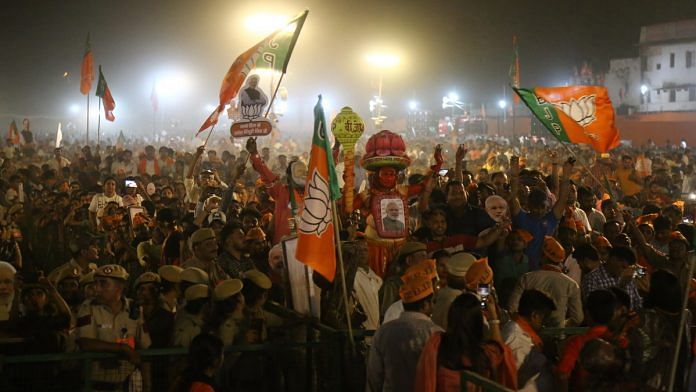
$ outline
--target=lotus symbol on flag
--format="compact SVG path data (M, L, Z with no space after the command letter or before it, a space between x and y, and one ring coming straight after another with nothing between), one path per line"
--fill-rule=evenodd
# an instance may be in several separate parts
M307 187L307 194L304 201L304 207L301 214L298 230L305 234L315 234L319 237L325 232L331 222L331 213L328 182L315 169L312 175L312 178Z
M579 124L584 127L589 125L596 120L596 106L595 102L596 94L582 96L578 99L572 98L568 101L553 102L553 105L557 108L561 110Z

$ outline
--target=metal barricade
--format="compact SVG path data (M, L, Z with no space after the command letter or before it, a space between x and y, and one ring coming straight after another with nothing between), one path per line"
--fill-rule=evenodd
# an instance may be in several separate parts
M258 353L269 354L283 352L302 351L305 362L304 387L308 390L330 390L335 391L356 390L356 385L350 383L352 376L347 362L354 359L356 350L365 338L373 335L375 331L353 330L353 341L355 345L351 347L348 331L338 330L322 324L315 320L306 319L307 339L303 342L287 342L229 346L225 348L226 354L233 355L248 353ZM115 361L120 358L115 354L83 352L29 355L12 355L0 354L0 390L9 392L33 390L50 391L93 391L94 387L91 374L94 361ZM143 364L142 369L147 369L151 390L166 390L177 376L176 371L181 369L187 352L186 348L167 348L139 350ZM509 391L509 389L473 372L464 371L461 376L463 391L468 383L475 385L485 391ZM584 333L588 328L550 328L541 331L540 335L555 337ZM330 372L322 374L322 370Z

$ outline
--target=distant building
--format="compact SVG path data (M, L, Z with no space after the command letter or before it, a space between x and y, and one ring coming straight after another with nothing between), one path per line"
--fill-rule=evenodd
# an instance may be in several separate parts
M608 89L610 97L619 114L629 114L636 112L696 111L696 19L641 27L638 58L614 59L610 61L610 68L605 78L605 85Z
M408 131L419 133L420 132L434 132L437 125L437 120L434 116L432 111L428 110L412 110L408 112L407 125Z

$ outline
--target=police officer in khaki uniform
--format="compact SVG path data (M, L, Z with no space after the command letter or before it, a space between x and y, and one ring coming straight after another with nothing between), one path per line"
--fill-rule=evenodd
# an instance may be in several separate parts
M57 277L66 270L72 271L76 269L80 276L83 276L97 268L96 263L99 258L99 250L96 241L84 235L78 237L69 243L69 247L73 257L66 263L56 268L49 273L48 278L54 285L57 284Z
M118 391L123 390L124 384L140 363L140 356L135 350L150 347L150 337L144 329L144 319L141 312L134 309L131 313L131 303L124 295L128 274L122 266L112 264L99 267L95 272L95 278L97 297L92 300L85 302L78 313L77 342L82 351L117 353L126 360L102 360L93 362L91 378L94 390L107 391ZM144 378L147 390L147 377Z
M138 307L142 307L146 328L150 335L151 339L151 348L165 348L169 346L172 337L174 321L174 313L165 309L162 304L159 294L160 290L161 279L158 274L151 272L145 272L138 277L134 283L135 293L135 302Z
M241 292L243 285L242 281L238 279L228 279L217 285L214 290L214 298L215 300L212 318L214 321L213 327L217 323L217 330L214 330L222 340L225 346L232 345L239 338L244 317L243 311L244 307L244 298Z
M194 232L190 237L191 249L193 253L192 257L184 262L182 266L185 268L192 267L200 268L208 274L210 279L210 285L215 286L220 282L228 278L227 274L217 262L218 254L218 242L214 231L209 228L201 228Z
M180 287L183 294L190 287L197 284L204 284L210 286L210 280L208 274L204 271L199 268L195 267L188 267L183 270L180 275Z
M182 295L180 287L182 268L174 265L165 265L158 268L157 274L161 277L160 288L160 297L161 305L164 309L176 314L179 298Z
M59 293L68 305L73 316L73 322L76 317L79 307L83 300L82 295L79 289L79 282L81 275L77 268L63 268L57 275L55 281L50 281L55 284Z
M195 284L187 289L185 293L186 304L176 315L174 328L173 345L179 347L184 347L188 348L192 340L201 333L204 327L206 317L210 307L210 288L205 284Z
M224 345L227 346L237 343L243 343L244 309L244 298L242 292L243 284L241 280L237 279L228 279L218 284L214 290L214 304L212 313L210 318L211 322L208 326L209 330L223 341ZM220 377L218 381L222 390L240 390L232 384L233 380L229 377L233 374L233 368L240 356L239 352L226 356L222 367L219 371Z

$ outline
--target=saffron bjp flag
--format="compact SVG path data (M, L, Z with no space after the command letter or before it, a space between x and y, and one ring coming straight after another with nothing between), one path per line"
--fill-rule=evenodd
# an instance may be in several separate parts
M102 72L101 66L99 66L99 79L97 87L96 95L100 97L104 106L104 110L105 118L112 122L116 119L115 118L113 111L116 105L114 99L112 95Z
M223 79L219 95L219 105L207 119L198 131L197 135L217 123L219 115L224 111L224 107L236 97L241 87L251 71L257 68L263 68L278 72L285 73L292 53L308 13L307 9L302 13L249 49L237 57L227 72Z
M92 81L94 80L93 65L93 58L89 34L87 36L85 52L83 58L81 66L80 92L84 95L88 94L91 89Z
M560 87L525 89L512 88L530 109L532 113L551 133L558 141L576 144L589 144L597 152L604 153L619 145L620 139L618 130L615 126L615 117L613 107L605 87L595 86L572 86L568 87Z
M336 228L333 219L333 201L339 198L341 194L334 165L321 96L314 109L314 131L309 163L307 181L305 186L304 205L300 213L297 233L298 237L296 252L296 259L310 267L329 281L334 281L336 266L336 252L334 238Z
M10 124L8 131L7 140L13 145L19 145L20 143L20 135L16 122L13 120Z

